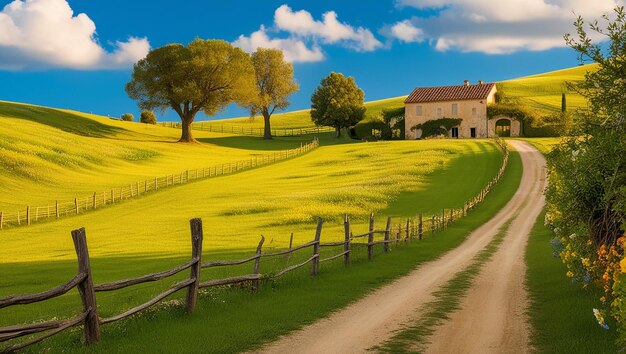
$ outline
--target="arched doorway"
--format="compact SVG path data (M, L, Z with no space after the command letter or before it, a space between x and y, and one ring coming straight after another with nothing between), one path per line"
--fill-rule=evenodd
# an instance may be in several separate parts
M496 121L495 130L496 134L501 137L510 137L511 135L511 121L508 119L498 119L500 120Z

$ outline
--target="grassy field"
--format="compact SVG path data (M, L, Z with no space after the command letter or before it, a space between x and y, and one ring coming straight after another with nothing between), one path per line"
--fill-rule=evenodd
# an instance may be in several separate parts
M525 141L531 144L541 152L545 155L551 151L553 147L559 144L562 138L515 138L515 140L520 140Z
M526 282L529 289L531 304L529 313L533 330L531 340L538 353L615 353L620 350L615 345L617 334L612 323L609 323L611 330L604 330L597 323L591 309L600 307L599 294L591 290L585 290L565 276L566 268L560 259L553 257L553 251L549 242L554 234L542 224L546 213L542 213L538 218L530 236L529 242L526 250L527 276Z
M284 149L290 149L312 140L313 136L277 139L268 142L258 138L196 131L195 135L201 144L175 144L181 134L179 130L143 124L124 122L103 117L80 113L34 106L0 102L0 163L3 167L0 171L0 212L30 205L53 204L55 200L65 201L133 183L145 179L179 172L183 170L207 167L222 163L247 159ZM320 137L334 143L330 133Z
M521 175L521 163L518 155L512 152L509 167L502 180L487 197L486 202L473 211L470 215L433 238L428 236L423 241L393 249L389 254L382 254L379 248L374 262L367 262L364 250L355 253L352 266L345 270L340 262L322 265L320 276L311 279L306 268L276 282L265 282L257 295L234 288L212 290L201 295L196 313L192 316L185 315L179 302L174 301L138 317L104 327L103 341L89 349L80 345L80 332L59 336L33 348L33 351L56 351L61 349L72 352L131 352L135 351L231 353L249 350L344 306L374 288L389 282L394 278L460 244L468 233L489 218L507 202L517 189ZM73 261L42 260L25 264L9 264L0 266L2 273L12 275L7 281L13 289L41 287L61 278L62 273L70 274L75 266ZM94 258L94 276L101 278L118 277L122 274L136 274L145 272L156 263L164 264L182 260L161 258L113 257ZM149 284L98 298L100 311L105 315L138 302L137 297L147 298L159 284ZM27 315L34 316L52 312L59 315L78 307L78 295L72 292L60 298L56 304L35 305L36 309L27 314L14 311L0 318L0 322L12 322ZM433 172L443 174L427 182L433 187L444 186L439 182L442 178L463 183L462 173L469 160L459 158L444 171ZM499 164L498 153L479 153L471 160L474 170L488 170L494 175L493 167ZM32 274L41 267L48 269L47 275L25 282L20 274ZM451 202L457 198L454 193L446 193L442 188L438 198ZM426 206L436 201L416 199L408 207ZM212 252L203 259L212 259L234 251L224 250L222 254ZM283 170L289 170L303 158L286 162ZM213 225L205 221L205 236L210 243L213 233L207 231L206 225ZM234 176L245 180L254 170ZM384 144L368 144L384 151ZM493 149L490 143L480 142L487 149ZM264 264L262 272L267 272Z
M568 111L572 111L586 106L586 102L584 98L576 93L568 90L565 83L568 82L575 83L583 80L586 72L595 68L595 64L581 66L529 76L505 81L498 83L498 89L504 91L506 96L519 99L523 103L541 112L548 113L560 112L561 108L561 99L562 93L566 93Z

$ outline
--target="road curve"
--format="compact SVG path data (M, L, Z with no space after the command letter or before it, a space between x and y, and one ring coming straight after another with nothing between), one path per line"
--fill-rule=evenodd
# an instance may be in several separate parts
M420 306L432 299L432 293L456 274L470 264L474 256L487 245L505 223L513 219L511 230L517 229L514 235L507 235L505 242L486 268L493 268L497 261L506 261L507 269L504 275L485 272L480 274L480 287L485 290L491 280L491 287L498 283L497 294L489 296L501 306L507 308L506 315L521 318L512 325L500 316L489 316L472 325L459 324L445 325L433 338L433 344L429 349L433 352L466 352L464 348L470 340L461 333L451 331L461 329L470 335L483 336L480 340L481 344L467 349L501 352L504 344L513 340L515 348L526 351L528 339L523 310L525 303L525 293L519 296L519 300L503 301L511 289L523 292L523 255L529 227L543 208L543 190L545 182L545 161L542 155L527 143L519 141L508 141L519 152L523 166L523 172L520 186L510 201L492 218L469 235L460 246L448 252L438 259L423 265L413 271L344 308L324 318L280 338L255 351L259 353L360 353L388 339L407 323L418 318ZM460 321L467 319L466 314L479 315L476 311L489 311L489 302L474 310L465 300ZM480 302L479 296L472 290L467 299ZM485 325L489 333L471 327ZM453 344L437 347L439 342L446 342L452 340ZM504 322L504 330L493 330ZM506 277L515 273L515 278L509 282ZM510 340L504 337L515 337Z

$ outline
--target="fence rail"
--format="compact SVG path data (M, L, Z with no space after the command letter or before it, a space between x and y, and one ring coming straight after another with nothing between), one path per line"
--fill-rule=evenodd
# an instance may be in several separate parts
M69 319L5 327L0 327L0 343L21 337L49 331L42 336L31 338L24 342L11 345L0 349L0 353L11 352L18 350L75 326L83 324L85 343L90 344L97 342L100 337L100 325L106 324L121 320L144 310L181 290L186 289L185 306L187 312L192 313L195 309L198 289L232 284L249 283L252 290L257 291L259 280L278 278L290 272L310 264L312 276L318 275L320 263L343 258L345 267L350 264L353 246L367 246L367 255L370 262L374 257L374 247L382 244L384 253L389 252L391 244L406 244L414 240L422 240L426 233L433 235L438 231L446 229L449 224L465 216L477 205L482 202L494 185L498 183L507 167L509 152L502 141L497 140L504 152L503 163L497 174L479 194L461 208L447 209L425 218L421 212L414 218L407 218L405 222L392 226L392 218L387 216L385 230L375 229L374 213L370 214L368 233L353 235L349 216L344 214L344 241L321 243L323 220L318 220L315 237L312 241L293 247L291 237L289 249L271 253L261 253L265 238L261 237L254 256L239 260L202 262L203 238L202 219L190 219L192 248L191 261L171 269L138 277L100 284L93 284L89 256L84 228L72 231L72 237L77 255L79 267L77 275L65 284L47 291L35 294L16 295L0 298L0 308L21 304L25 304L47 300L65 293L74 287L78 287L83 306L83 312L79 316ZM139 284L164 279L187 269L191 269L189 278L177 283L165 291L146 302L115 316L104 318L97 316L96 297L97 292L112 291ZM312 248L312 255L303 262L291 265L273 274L261 274L261 261L265 258L287 255L308 248ZM219 279L212 279L201 282L201 270L205 268L240 265L254 261L253 270L251 274ZM343 245L342 252L320 259L320 247L338 247ZM367 237L367 242L356 242L360 237ZM375 239L376 234L383 234L383 240Z
M59 202L58 200L53 203L42 206L27 206L14 211L0 211L0 231L7 227L24 226L52 219L57 219L82 213L110 205L151 192L161 189L190 182L196 180L226 175L296 157L309 152L319 146L319 141L315 139L310 143L304 144L297 148L286 150L282 150L248 159L215 165L207 168L189 169L173 174L147 179L116 188L112 188L106 191L98 192L82 197L76 197L71 201Z
M213 123L199 122L192 125L193 130L221 133L227 133L250 136L264 136L264 127L257 128L240 126L228 124L221 124ZM335 132L335 129L331 127L312 127L308 128L289 128L271 129L272 136L277 137L291 137L312 134ZM171 128L182 129L182 123L178 122L160 122L158 125Z

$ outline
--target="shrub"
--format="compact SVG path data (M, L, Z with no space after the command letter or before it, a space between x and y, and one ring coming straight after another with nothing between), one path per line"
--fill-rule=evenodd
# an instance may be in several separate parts
M436 136L445 135L447 136L450 129L461 124L462 119L456 118L440 118L442 119L430 120L425 122L411 127L411 130L414 131L420 129L422 130L421 138L435 137Z
M121 119L123 121L134 121L134 117L133 114L129 113L124 113L126 114L122 114Z
M140 122L145 124L149 124L156 125L156 121L157 122L155 114L151 111L147 110L145 110L141 112L140 118Z

